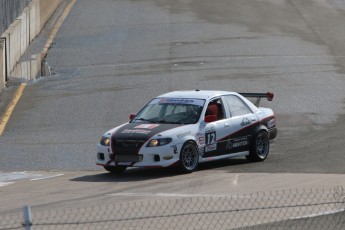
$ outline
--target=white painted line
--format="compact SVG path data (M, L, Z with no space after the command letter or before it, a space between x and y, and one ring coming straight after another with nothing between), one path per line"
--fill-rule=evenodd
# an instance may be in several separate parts
M107 194L107 195L114 196L131 196L152 197L182 197L186 198L201 197L221 198L226 198L224 197L231 198L248 198L251 196L233 196L225 195L219 194L221 195L207 194L187 194L169 193L115 193L111 194Z
M10 185L15 183L13 182L0 182L0 187L4 187Z
M29 179L32 181L42 180L47 179L53 178L65 175L63 174L59 174L50 176L38 178Z
M26 174L27 172L28 171L24 171L20 172L10 172L13 174Z
M290 218L293 219L300 219L309 218L321 216L333 214L344 212L345 212L345 209L339 209L341 210L336 210L323 212L307 215L302 216L298 217Z
M235 178L233 182L234 185L237 185L238 183L239 176L242 174L237 174L236 173Z

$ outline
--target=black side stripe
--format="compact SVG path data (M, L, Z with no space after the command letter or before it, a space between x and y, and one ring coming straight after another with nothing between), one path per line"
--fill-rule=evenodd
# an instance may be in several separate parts
M246 131L248 129L253 128L253 126L255 126L259 124L261 124L271 119L275 118L274 114L273 116L268 117L261 120L252 124L241 129L236 131L235 132L228 135L220 139L219 142L227 140L232 137L239 133Z

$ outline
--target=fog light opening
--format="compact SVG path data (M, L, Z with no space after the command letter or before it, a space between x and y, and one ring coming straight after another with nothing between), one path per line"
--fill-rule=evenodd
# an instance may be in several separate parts
M160 156L158 155L154 155L154 160L155 162L159 162L160 160Z

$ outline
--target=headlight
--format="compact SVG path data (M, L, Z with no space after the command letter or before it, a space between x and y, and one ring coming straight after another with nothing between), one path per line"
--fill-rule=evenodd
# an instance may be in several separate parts
M163 138L159 139L154 139L150 140L148 144L147 143L147 147L154 147L166 145L172 142L172 138Z
M109 146L110 142L110 139L107 137L105 137L103 136L100 141L100 144L104 146Z

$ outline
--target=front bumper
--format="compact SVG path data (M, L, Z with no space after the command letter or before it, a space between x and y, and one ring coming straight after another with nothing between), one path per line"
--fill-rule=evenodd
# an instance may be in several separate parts
M174 145L170 145L158 147L142 147L137 155L120 155L112 154L109 147L98 144L98 148L96 159L96 164L102 166L117 166L142 167L167 167L171 166L175 164L179 161L179 151L178 147Z

